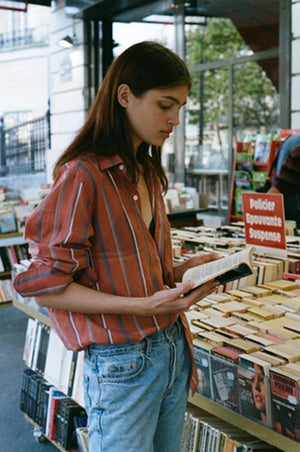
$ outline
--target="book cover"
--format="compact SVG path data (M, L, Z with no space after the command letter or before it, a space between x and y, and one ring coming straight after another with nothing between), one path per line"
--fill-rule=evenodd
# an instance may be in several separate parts
M254 154L254 161L257 162L267 163L269 158L270 148L270 137L266 134L257 134L255 143Z
M238 183L238 179L243 178L247 178L249 182L249 187L250 189L251 187L251 176L253 169L253 161L242 160L236 162L235 178L235 182ZM246 174L247 176L244 175ZM248 188L248 187L244 187L247 188Z
M29 316L27 323L24 348L23 355L23 359L27 367L31 367L31 364L34 348L35 337L37 325L37 320L33 319Z
M58 381L58 386L60 390L66 394L68 393L71 371L72 371L73 355L77 353L71 350L67 350L64 346L61 358L61 363Z
M288 273L300 274L300 255L299 258L296 258L288 257L289 265Z
M255 330L247 325L247 324L244 325L237 323L232 324L232 325L225 328L224 329L228 332L233 334L237 337L245 338L246 336L254 333L256 331Z
M199 394L203 396L212 399L211 371L211 365L210 354L211 350L216 346L202 340L197 339L193 341L195 363L199 380L196 391Z
M242 193L248 192L250 190L250 186L248 190L244 189L246 188L237 187L235 190L235 200L234 204L235 210L235 215L238 216L242 216L243 214L243 208Z
M250 294L251 295L258 298L263 297L265 297L272 294L271 290L262 288L255 285L256 286L248 286L242 289L242 291L243 291Z
M1 271L11 271L12 269L12 268L7 252L7 248L5 247L0 247L0 254L1 260L0 258L1 264Z
M223 345L224 341L224 337L214 330L215 331L209 332L207 332L205 331L198 334L198 338L199 338L215 346Z
M272 414L271 397L269 381L269 369L272 367L270 363L248 354L241 354L239 358L238 373L238 379L239 399L240 403L239 408L241 414L257 422L269 427L272 427Z
M236 155L236 162L253 162L253 153L249 152L237 152Z
M47 412L46 426L45 433L48 438L52 440L56 439L55 438L55 416L57 412L58 406L58 399L65 398L66 396L63 392L59 390L55 386L51 386L49 389L49 394Z
M276 266L276 273L274 270L274 280L278 280L283 279L284 268L285 266L284 261L283 259L268 257L257 256L256 259L259 261L268 263L272 264Z
M60 371L62 364L62 360L64 352L65 347L63 343L57 334L54 328L51 328L49 337L47 358L46 358L44 374L45 379L57 387L59 386Z
M49 341L50 332L51 328L48 326L44 324L42 324L40 345L37 358L36 366L36 370L42 374L44 374L46 358L47 358L48 345Z
M226 302L216 306L215 309L217 310L225 316L227 317L237 313L240 312L246 312L248 308L248 306L240 301L235 300L233 301Z
M48 407L49 397L49 392L50 388L52 385L45 380L42 384L41 387L40 403L39 412L39 420L38 424L40 425L41 429L41 430L44 434L46 430L46 424Z
M299 288L298 284L294 282L285 280L282 279L282 280L273 281L268 283L265 283L265 286L278 291L282 291L283 293L291 291Z
M86 440L84 439L84 435L88 436L87 435L87 427L77 427L76 430L76 435L78 448L78 452L88 452L88 445L86 444Z
M234 411L238 412L238 392L237 369L238 358L241 353L228 347L222 346L216 347L211 351L211 369L212 377L213 399L216 402Z
M276 342L269 337L263 333L258 333L254 334L251 334L247 336L247 340L248 339L258 344L262 347L267 347L276 343L278 342Z
M300 350L296 343L294 345L286 343L282 344L278 344L269 346L265 348L266 352L274 355L284 359L289 362L295 362L300 360ZM295 340L290 341L294 343Z
M229 347L241 353L251 353L255 351L259 351L261 348L259 345L249 340L240 338L236 338L234 339L229 339L224 341L224 345Z
M258 279L258 284L262 284L269 283L277 279L277 267L268 262L256 258L254 262L253 261L253 265L257 266L258 269L260 269L260 273ZM269 290L271 290L270 287Z
M274 419L275 430L279 433L299 442L300 440L300 422L299 399L299 390L300 376L293 373L291 369L286 370L284 365L283 367L271 368L270 373L271 395Z
M253 189L256 190L264 186L267 180L267 176L268 176L267 172L263 171L252 171L252 181Z
M84 352L85 351L79 351L81 352L77 352L77 359L73 385L72 392L72 397L79 405L84 406L83 382L82 380L83 374Z

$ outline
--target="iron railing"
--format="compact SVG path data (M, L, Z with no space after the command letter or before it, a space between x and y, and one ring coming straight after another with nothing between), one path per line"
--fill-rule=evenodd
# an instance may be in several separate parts
M49 27L45 25L46 26L42 26L31 28L26 28L18 30L14 30L0 33L0 51L7 51L11 49L23 48L30 46L34 46L49 45Z
M50 114L49 112L44 116L30 120L9 128L5 128L2 121L2 126L0 126L1 163L0 172L2 176L6 175L35 173L45 171L46 167L46 150L50 148Z

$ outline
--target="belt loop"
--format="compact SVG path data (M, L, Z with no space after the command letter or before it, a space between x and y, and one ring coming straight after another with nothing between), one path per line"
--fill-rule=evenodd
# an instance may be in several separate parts
M146 343L146 354L149 355L151 354L152 348L152 339L148 337L145 337Z

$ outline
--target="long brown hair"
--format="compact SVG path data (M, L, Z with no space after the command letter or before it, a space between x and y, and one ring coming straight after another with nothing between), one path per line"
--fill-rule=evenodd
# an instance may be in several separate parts
M124 83L128 85L135 96L140 97L148 90L185 84L190 90L191 84L190 75L183 61L172 51L156 42L144 41L130 47L126 50L112 63L94 100L83 126L74 139L57 161L53 173L55 179L58 171L63 164L86 153L90 152L100 155L110 156L116 153L120 155L127 169L127 173L134 183L137 179L138 169L137 163L141 163L145 171L154 173L160 181L164 192L167 188L167 179L161 163L161 147L155 146L150 146L146 143L141 143L136 155L133 149L128 124L124 110L120 105L117 98L117 91L119 86Z

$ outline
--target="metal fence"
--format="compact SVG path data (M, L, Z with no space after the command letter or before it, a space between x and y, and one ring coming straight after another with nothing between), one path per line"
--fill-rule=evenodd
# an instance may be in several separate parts
M1 148L1 161L0 174L3 176L10 175L36 173L46 170L46 150L50 148L50 116L49 111L45 116L30 120L12 127L5 129L2 121L0 126Z

